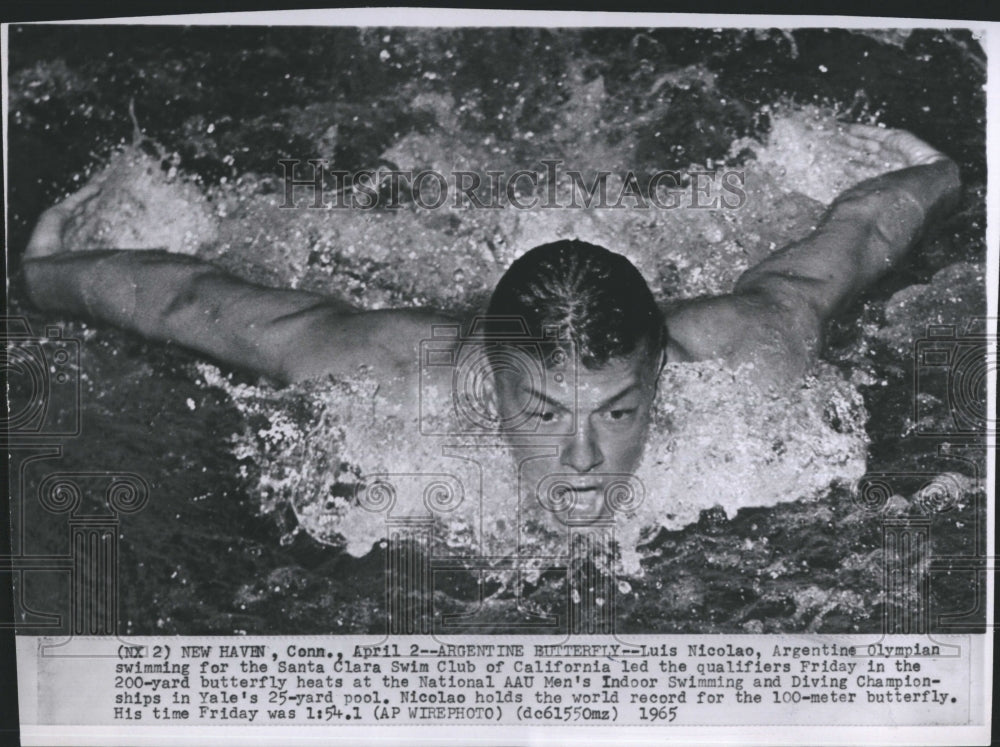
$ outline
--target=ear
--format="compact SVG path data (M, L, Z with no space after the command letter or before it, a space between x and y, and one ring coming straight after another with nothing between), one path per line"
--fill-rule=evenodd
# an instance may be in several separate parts
M667 355L666 346L664 345L660 349L656 366L656 371L654 385L654 392L658 390L659 383L664 369L667 362Z

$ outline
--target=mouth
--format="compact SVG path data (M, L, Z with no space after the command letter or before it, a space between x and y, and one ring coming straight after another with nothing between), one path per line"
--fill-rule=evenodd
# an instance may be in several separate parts
M539 485L541 492L536 494L543 507L554 514L564 515L568 518L581 519L604 513L606 501L605 497L606 485L600 475L561 475L552 483Z
M574 498L572 506L572 511L577 512L590 513L603 507L604 501L604 495L603 486L599 484L586 484L572 487L571 492Z
M543 495L538 496L542 506L554 515L558 521L575 525L585 524L603 519L609 515L605 497L605 485L603 480L595 479L595 475L576 475L565 479L543 491Z
M603 487L600 483L588 482L573 483L571 482L563 487L566 493L573 497L575 505L580 505L580 502L589 503L603 497Z

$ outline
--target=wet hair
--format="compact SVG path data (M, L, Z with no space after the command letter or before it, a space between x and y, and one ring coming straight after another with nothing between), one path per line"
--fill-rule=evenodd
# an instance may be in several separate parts
M500 331L502 317L521 317L533 337L542 337L546 331L557 331L559 337L572 340L580 361L589 369L599 368L612 359L629 356L645 341L651 353L658 353L666 339L663 316L644 278L626 257L599 246L576 240L563 240L535 247L513 262L496 286L489 303L485 327L487 335Z

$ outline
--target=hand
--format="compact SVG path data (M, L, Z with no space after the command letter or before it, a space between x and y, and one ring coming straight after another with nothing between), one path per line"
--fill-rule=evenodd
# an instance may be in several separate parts
M852 151L844 154L861 161L900 164L904 167L926 165L941 161L949 161L948 157L907 131L861 124L847 124L842 139L842 145L845 150Z
M25 250L24 259L32 259L56 255L70 250L63 244L63 236L70 221L81 214L85 206L101 192L100 182L92 182L42 213Z

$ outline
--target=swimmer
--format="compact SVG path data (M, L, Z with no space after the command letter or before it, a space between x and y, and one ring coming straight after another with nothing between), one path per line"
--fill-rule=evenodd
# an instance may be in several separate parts
M611 476L634 473L643 451L659 377L665 363L715 359L742 371L750 382L763 387L791 387L812 369L822 349L824 325L857 293L880 277L915 244L928 225L956 207L960 190L958 168L953 161L907 131L848 124L833 143L846 159L892 161L904 168L861 182L838 196L810 235L779 250L741 276L730 294L693 299L661 310L641 274L624 256L580 241L562 241L534 248L514 262L494 289L486 315L486 335L500 331L500 317L521 317L535 340L551 329L572 342L576 375L567 377L545 364L541 380L525 376L523 367L506 365L503 345L486 346L492 374L483 387L501 424L519 422L504 432L511 445L523 436L524 412L531 413L530 433L551 437L551 456L528 460L521 467L525 485L538 485L548 474L569 474L575 504L600 512ZM162 252L115 250L74 252L62 242L67 223L101 188L93 183L43 213L26 248L23 268L30 300L40 308L72 314L123 327L152 340L180 344L221 362L286 384L324 376L351 376L363 366L379 380L381 396L417 408L421 341L431 336L432 325L461 322L431 309L356 310L343 301L301 291L266 288L239 279L195 258Z

